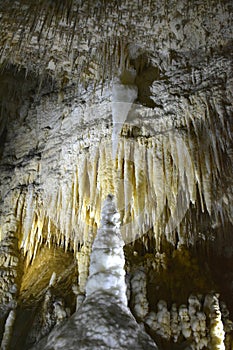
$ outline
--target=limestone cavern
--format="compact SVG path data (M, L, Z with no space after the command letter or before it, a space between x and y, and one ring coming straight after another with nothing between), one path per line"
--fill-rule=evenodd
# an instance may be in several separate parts
M0 350L154 350L233 350L233 72L233 0L0 0Z

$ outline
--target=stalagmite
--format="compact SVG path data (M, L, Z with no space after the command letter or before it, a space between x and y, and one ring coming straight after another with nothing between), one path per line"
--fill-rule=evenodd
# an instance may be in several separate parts
M169 340L171 336L170 317L170 313L167 309L167 304L164 300L160 300L157 305L158 309L157 316L158 327L157 334L158 334L163 338Z
M77 252L78 270L78 293L77 302L78 300L76 307L78 308L83 300L85 296L85 290L87 279L89 274L89 270L91 246L90 244L86 243L81 248L80 252Z
M133 309L136 317L140 320L144 319L148 313L149 309L149 307L147 297L147 291L146 274L145 270L142 268L138 269L140 270L135 271L132 278L131 279L131 285L133 304Z
M200 330L200 339L198 345L200 349L204 348L208 346L208 333L206 321L206 316L204 312L202 310L201 312L197 312L198 320L199 320Z
M207 346L208 341L206 337L206 324L205 322L206 316L201 310L201 304L199 300L196 296L192 295L191 294L188 300L189 304L188 309L190 318L190 322L194 340L196 344L195 345L196 349L201 349Z
M178 312L179 314L181 327L181 331L184 337L185 338L187 339L191 337L190 317L186 305L181 305Z
M176 304L174 303L173 302L171 309L171 317L170 315L171 323L171 336L174 342L176 343L180 334L181 329L181 325L179 323L178 313Z
M88 298L94 293L101 291L111 294L118 298L123 304L127 305L126 290L124 265L125 263L123 249L124 243L121 237L120 229L119 214L117 211L111 195L109 195L103 204L102 211L101 226L93 243L91 257L89 275L86 287L86 297Z
M136 321L130 311L127 305L125 275L124 266L125 262L123 249L124 243L121 237L119 215L112 195L108 195L102 206L102 211L101 224L94 241L91 254L89 274L86 286L86 298L71 318L60 326L54 329L47 338L42 338L44 339L31 349L38 350L42 348L45 350L57 348L57 343L66 348L91 349L100 348L107 349L129 349L129 348L141 350L145 349L152 350L158 349L156 345ZM64 310L59 308L59 315L63 317ZM75 333L74 338L69 336L71 331ZM60 323L60 317L56 320Z
M225 337L224 342L226 350L231 349L232 345L232 339L231 335L233 328L233 323L230 319L229 317L230 315L229 311L225 302L221 301L220 303L221 317L224 327Z
M56 321L56 325L60 324L65 319L67 318L68 314L67 309L65 309L64 303L61 299L59 300L60 299L54 301L56 302L53 303L54 311L54 317ZM70 315L70 312L69 313Z
M157 314L153 311L151 311L151 312L146 315L148 316L146 316L144 321L146 325L148 325L153 331L157 331L159 326L158 323L157 318Z
M188 307L184 304L180 305L178 311L175 303L172 304L170 311L167 307L167 303L163 300L160 300L157 304L157 312L151 311L143 318L143 322L158 336L164 339L171 340L175 343L180 343L182 337L189 342L192 349L197 350L201 350L206 348L221 349L231 349L232 338L231 334L232 330L232 321L228 319L229 313L226 307L225 303L221 302L221 314L220 312L218 300L218 296L213 294L208 294L205 296L204 303L201 302L201 297L191 294L188 299Z
M205 298L204 305L204 309L205 309L210 321L210 345L213 350L223 350L225 349L224 340L225 336L224 327L221 318L221 313L219 305L218 296L215 294L207 294Z

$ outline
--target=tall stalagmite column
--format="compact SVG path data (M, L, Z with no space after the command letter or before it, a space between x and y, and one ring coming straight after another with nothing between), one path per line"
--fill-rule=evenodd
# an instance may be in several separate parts
M88 297L97 292L106 292L120 299L123 304L127 305L126 291L125 276L125 272L124 268L125 262L123 249L124 243L121 237L120 228L120 216L116 209L115 204L113 200L113 196L108 195L103 205L102 210L101 228L98 231L92 249L90 265L90 273L86 287L86 296Z
M119 216L112 195L108 195L102 207L102 213L101 226L98 231L92 247L90 266L90 272L86 286L86 298L73 315L60 327L55 328L47 337L42 339L32 350L52 350L65 349L93 350L97 349L108 350L110 349L115 350L121 349L134 350L154 350L158 349L156 345L150 337L145 331L136 321L127 305L125 275L124 265L125 263L123 247L124 243L121 237Z

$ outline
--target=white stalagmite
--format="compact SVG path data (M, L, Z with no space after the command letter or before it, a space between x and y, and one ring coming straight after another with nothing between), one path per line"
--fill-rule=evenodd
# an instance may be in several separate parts
M221 301L220 304L221 313L221 317L223 322L224 327L225 337L224 343L225 343L226 350L231 350L232 348L231 342L232 343L231 335L233 328L233 322L229 319L230 315L230 313L225 302Z
M133 309L136 317L141 320L145 318L149 311L149 306L147 298L147 278L145 269L142 267L136 271L135 272L131 280L132 299L133 301Z
M101 225L97 232L93 245L90 264L90 272L86 287L86 297L82 304L78 307L76 312L66 321L67 315L67 311L64 307L63 301L59 299L53 303L53 320L60 326L55 328L43 339L32 348L34 349L48 349L60 347L70 349L136 349L140 350L147 349L159 349L154 342L145 331L143 327L137 323L130 310L127 304L126 292L125 273L124 267L125 263L123 248L124 243L121 237L119 216L112 195L108 195L103 205L102 210ZM46 311L51 301L51 291L48 290L44 304L44 310L43 315L46 315ZM77 285L73 285L73 292L78 296L79 291ZM49 330L51 317L47 317L47 330Z
M53 311L55 320L57 325L61 323L64 319L66 319L69 313L70 313L68 309L65 308L64 301L61 299L57 299L53 304L54 309Z
M225 345L224 343L225 335L223 323L221 317L221 313L219 305L218 295L217 295L213 293L211 294L207 294L205 298L204 305L204 309L208 316L210 320L210 342L209 344L213 350L225 350Z
M124 243L121 237L120 228L119 214L117 211L112 195L108 195L104 203L102 208L101 227L98 229L96 237L93 244L90 263L89 275L86 286L86 296L87 298L93 295L94 293L99 292L110 294L116 297L125 305L127 305L125 274L124 266L125 262L123 249Z
M173 303L171 308L170 317L171 332L171 336L174 342L176 343L180 334L181 330L181 327L179 323L179 319L178 314L177 307L175 303Z
M157 316L158 327L157 334L158 334L163 338L167 340L169 340L171 336L170 316L170 313L167 308L167 304L166 301L162 300L160 300L157 305L158 309Z
M201 349L207 347L208 343L207 327L206 322L206 315L203 311L199 311L198 313L197 311L197 316L199 321L200 331L200 340L198 344L200 350Z
M155 311L151 311L143 318L143 322L155 333L162 338L166 339L178 344L186 339L190 344L190 349L199 350L206 349L221 350L225 349L228 350L232 349L232 338L231 334L233 327L233 323L229 318L229 312L224 302L221 302L221 309L220 311L218 296L217 294L212 293L206 295L203 303L201 302L202 298L201 294L197 296L191 294L188 299L188 306L184 304L181 304L178 310L174 302L168 311L167 304L164 300L160 300L157 304L157 314Z
M146 317L144 321L149 327L151 329L154 331L157 331L158 329L157 314L153 311L151 311Z
M89 272L90 257L91 249L91 244L87 242L81 247L80 252L79 250L76 255L78 263L78 283L79 289L78 287L79 292L78 294L79 298L78 299L80 304L83 299L84 299L85 291L86 284ZM79 305L76 306L78 308Z
M190 317L188 311L187 306L182 304L179 308L179 314L181 327L181 331L185 339L192 337L191 336L192 331L191 333L190 321Z
M188 300L189 303L188 308L190 318L190 322L194 340L196 344L195 345L197 349L197 350L202 349L206 346L208 342L206 336L206 325L205 321L206 317L204 313L201 310L201 304L198 298L194 295L190 295L189 299Z

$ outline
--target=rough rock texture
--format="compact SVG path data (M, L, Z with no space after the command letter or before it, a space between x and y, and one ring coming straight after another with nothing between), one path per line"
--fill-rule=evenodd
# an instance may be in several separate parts
M232 24L233 13L231 0L186 1L180 0L85 1L73 0L57 1L2 0L0 8L0 314L0 341L3 349L28 349L78 309L85 296L85 290L93 241L100 226L100 214L103 201L110 192L114 195L121 222L121 234L125 244L127 296L128 304L138 322L144 323L146 330L161 348L219 349L232 347L233 277L232 271L233 251L232 231L233 227L232 182L233 157L232 128L233 123ZM77 310L73 319L80 316Z
M112 349L116 350L121 349L127 349L148 350L157 349L150 338L146 333L142 326L140 326L129 312L128 308L123 305L119 304L119 299L104 293L94 293L96 294L87 299L71 318L62 325L54 329L47 338L43 339L38 345L32 348L34 350L70 349L99 349L103 350Z

